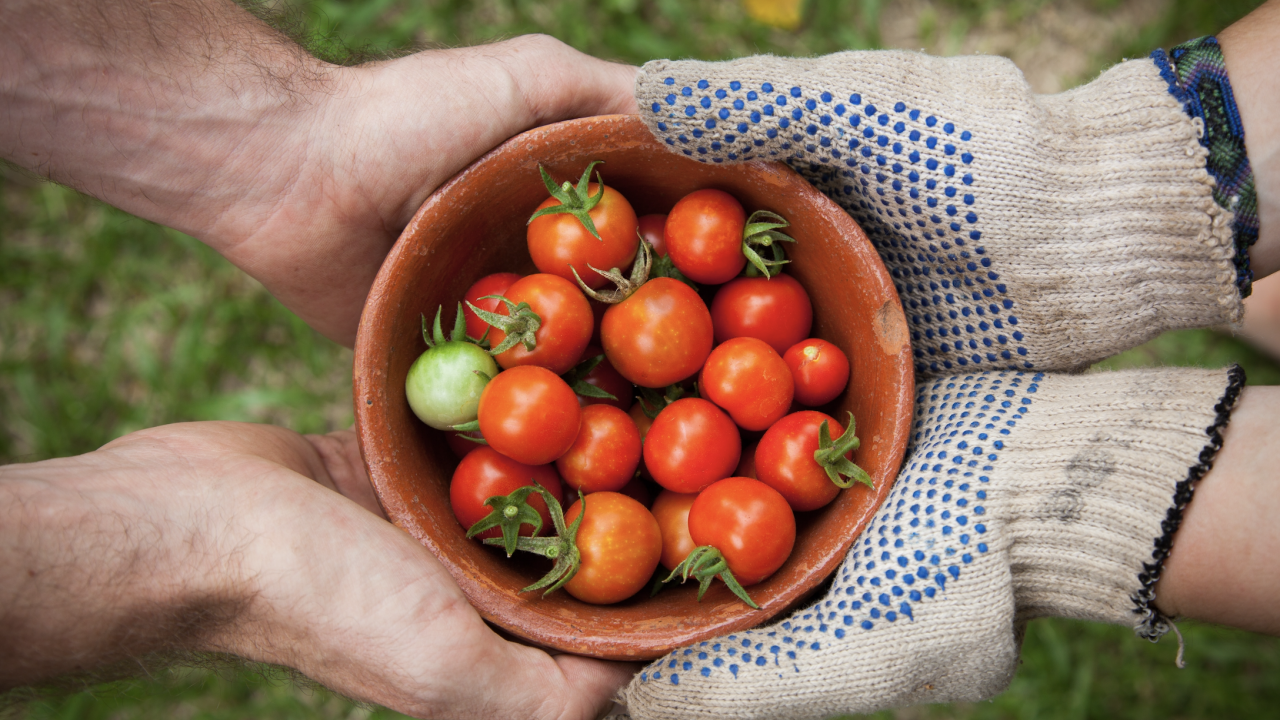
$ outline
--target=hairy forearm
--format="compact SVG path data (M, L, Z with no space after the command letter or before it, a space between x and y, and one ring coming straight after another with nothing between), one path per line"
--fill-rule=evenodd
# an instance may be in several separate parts
M164 493L178 491L149 479L145 470L102 453L91 453L79 457L0 467L0 649L0 689L40 683L66 674L93 673L135 663L148 656L195 650L242 611L249 599L222 580L234 576L235 554L211 546L192 518L177 519L159 508L174 506L161 501Z
M443 567L422 544L356 503L377 508L351 431L306 437L272 426L220 422L171 425L137 432L76 458L0 467L0 690L23 685L57 685L138 671L140 665L209 652L292 667L344 694L430 718L525 717L594 718L633 669L571 656L553 659L540 651L503 641L488 628Z
M5 0L0 6L0 156L139 215L210 240L219 216L264 183L234 180L260 177L264 162L287 174L294 159L277 152L307 130L317 97L324 97L331 69L229 0Z
M279 300L324 335L351 346L368 289L396 237L428 195L479 156L522 130L567 118L636 110L631 91L635 69L589 58L551 38L531 36L485 46L418 53L398 60L346 67L325 64L230 0L0 0L0 156L142 217L192 234L262 283Z

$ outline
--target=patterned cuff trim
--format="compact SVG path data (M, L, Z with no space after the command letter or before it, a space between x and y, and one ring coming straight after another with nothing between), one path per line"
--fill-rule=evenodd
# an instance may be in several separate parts
M1252 279L1248 251L1258 238L1259 223L1254 178L1246 151L1244 132L1218 41L1213 37L1204 37L1178 45L1168 55L1161 49L1155 50L1151 56L1169 86L1170 93L1181 102L1188 115L1202 120L1204 128L1200 143L1208 150L1207 169L1217 182L1213 197L1218 205L1234 213L1236 283L1242 298L1250 295Z
M1155 642L1170 630L1172 623L1153 605L1155 598L1154 587L1159 580L1187 506L1191 500L1197 484L1211 468L1216 455L1222 446L1222 434L1245 383L1245 371L1235 364L1228 372L1229 382L1220 400L1215 407L1216 416L1212 425L1205 429L1209 439L1199 456L1199 462L1189 469L1187 477L1176 485L1172 504L1161 524L1162 533L1155 541L1151 561L1143 564L1143 571L1139 574L1140 588L1131 598L1135 605L1134 613L1139 617L1134 631L1138 636Z

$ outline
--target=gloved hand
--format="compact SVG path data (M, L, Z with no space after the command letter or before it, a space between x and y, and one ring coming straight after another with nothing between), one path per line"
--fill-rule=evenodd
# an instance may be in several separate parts
M1176 77L1151 60L1125 62L1083 88L1054 96L1034 96L1010 61L987 57L941 59L905 52L854 52L810 60L753 58L721 64L658 61L644 66L636 93L651 130L674 150L706 162L781 159L838 202L866 229L893 277L911 325L918 380L915 435L896 488L850 553L824 597L770 625L676 651L648 666L622 694L633 718L816 718L918 703L985 699L1006 687L1014 672L1022 623L1049 614L1132 625L1140 636L1157 639L1169 626L1153 605L1153 589L1196 481L1208 470L1244 378L1240 370L1155 370L1076 376L1041 371L1077 370L1170 329L1236 323L1250 278L1234 212L1215 201L1200 120L1185 112Z
M1247 284L1247 267L1237 279L1231 212L1216 204L1201 140L1202 122L1187 115L1156 62L1149 59L1122 62L1086 86L1057 95L1035 96L1011 61L996 57L937 58L906 51L846 52L810 60L755 57L721 63L654 61L644 66L635 86L642 116L655 134L675 151L703 161L782 160L843 206L866 230L889 269L910 322L918 372L934 374L1007 368L1036 370L1079 369L1171 329L1237 323L1241 313L1236 283Z
M639 720L717 718L808 719L930 702L982 700L1004 690L1016 667L1022 623L1038 616L1070 617L1134 626L1139 635L1155 639L1167 631L1166 621L1152 606L1152 591L1195 482L1207 471L1243 382L1243 372L1232 370L1166 369L1075 375L999 371L935 379L918 386L913 449L888 499L853 547L824 597L768 625L678 650L650 664L622 693L632 718Z

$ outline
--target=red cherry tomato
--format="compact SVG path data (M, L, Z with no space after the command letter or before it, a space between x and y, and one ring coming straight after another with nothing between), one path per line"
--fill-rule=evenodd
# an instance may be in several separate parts
M631 408L635 395L635 387L615 369L608 359L604 358L582 378L583 381L613 395L617 399L598 398L579 395L580 404L587 405L601 404L613 406L625 412ZM603 349L594 345L589 345L580 358L579 363L586 361L603 354Z
M697 546L712 545L721 552L734 576L744 587L756 584L773 574L788 558L794 545L796 529L795 518L785 499L775 490L761 482L747 478L731 477L719 481L699 493L690 510L688 520L690 535Z
M792 508L798 512L816 509L830 503L840 491L813 457L819 447L819 428L823 421L828 422L830 437L834 440L844 432L844 427L833 418L823 413L807 410L790 414L773 425L760 440L755 455L757 478L783 495Z
M478 419L481 433L492 448L509 457L525 464L538 465L550 463L569 449L578 435L581 411L575 393L559 376L542 367L530 365L516 367L499 373L485 387L479 402Z
M702 395L727 411L738 426L751 431L763 431L788 412L792 401L794 383L788 366L774 349L762 340L748 337L732 338L716 347L708 357L700 375L700 386Z
M552 465L525 465L509 458L488 447L474 444L477 449L468 454L455 469L450 486L450 502L455 516L465 530L491 513L492 508L483 504L490 497L507 495L520 487L536 483L549 491L558 501L563 497L561 481ZM546 503L540 495L535 493L528 496L527 502L539 513L543 521L541 535L554 530ZM477 535L479 539L501 537L501 528L494 527ZM532 526L521 525L520 535L532 535Z
M561 476L569 486L585 493L604 491L619 491L633 478L641 455L641 441L639 432L635 424L626 412L610 405L589 405L582 408L580 428L576 439L568 451L556 459L556 466Z
M644 441L644 459L646 467L657 483L670 490L682 493L694 493L731 474L738 464L741 450L741 439L737 428L729 416L709 401L698 398L683 398L665 407L651 425Z
M769 278L739 278L726 284L717 291L711 306L716 344L735 337L753 337L765 341L781 355L794 344L808 337L812 326L812 306L808 295L798 281L785 273Z
M475 282L464 294L464 314L466 321L466 332L471 337L480 339L489 328L489 325L479 318L466 303L470 303L490 312L497 312L502 303L497 298L483 299L487 296L504 294L511 285L521 278L519 274L502 272L488 275Z
M568 214L552 214L536 218L528 225L527 234L529 252L535 265L541 272L553 274L574 283L573 267L586 285L594 289L605 286L609 281L588 266L607 271L615 267L627 272L638 248L636 215L629 202L617 191L606 185L601 201L588 213L601 238L594 237L578 219ZM562 203L552 196L538 206L538 210ZM594 196L600 185L591 182L587 193Z
M741 204L729 194L716 189L704 189L690 193L679 200L668 215L664 233L667 251L676 267L695 282L709 284L725 283L739 274L745 265L746 258L742 251L743 233L746 222L746 214Z
M478 432L464 432L446 431L445 434L447 443L457 458L462 459L479 447L483 447L482 443L474 442L463 437L464 435L476 438L480 437Z
M661 564L669 570L674 570L696 546L689 532L688 523L689 510L698 494L693 493L685 494L662 490L654 501L651 511L658 523L662 537L662 547Z
M795 382L795 399L799 404L811 407L820 406L832 401L843 392L848 383L850 372L849 362L844 352L830 342L815 337L796 344L786 351L783 358L790 370Z
M495 357L496 361L504 369L525 365L536 365L547 368L558 375L570 370L581 356L592 336L593 318L591 309L586 297L573 283L555 275L540 273L522 278L510 286L504 296L513 303L527 302L532 310L541 318L541 327L535 332L536 348L529 352L521 342ZM494 327L489 335L491 347L499 346L507 335ZM504 303L497 312L502 315L509 314Z
M563 587L569 594L582 601L595 604L610 604L624 600L646 586L658 564L662 550L662 539L658 524L648 509L632 498L615 492L597 492L576 501L565 513L566 524L570 524L581 514L584 500L587 506L575 540L582 557L580 569Z
M664 387L694 375L702 365L712 348L713 331L710 314L701 298L687 285L672 278L652 278L624 301L613 306L606 313L601 326L601 338L606 356L621 375L639 386L654 388Z
M652 246L655 257L661 257L667 254L665 239L665 227L667 216L663 214L650 214L638 217L638 231L643 239Z

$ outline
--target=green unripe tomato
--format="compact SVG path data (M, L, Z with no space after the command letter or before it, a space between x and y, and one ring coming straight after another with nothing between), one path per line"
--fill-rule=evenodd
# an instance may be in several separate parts
M458 341L448 341L427 349L412 365L406 379L406 393L409 404L418 418L431 427L443 430L476 420L480 396L489 379L499 372L498 366L488 352L473 343Z

